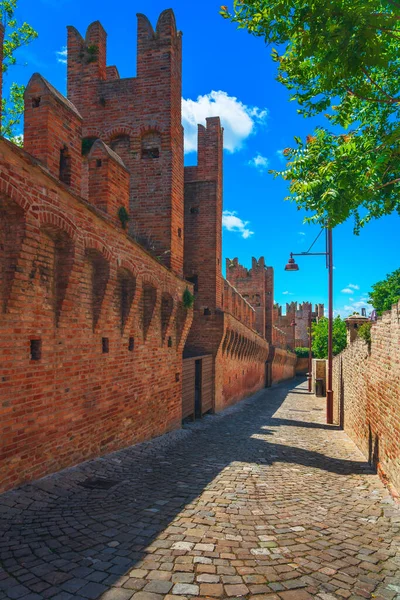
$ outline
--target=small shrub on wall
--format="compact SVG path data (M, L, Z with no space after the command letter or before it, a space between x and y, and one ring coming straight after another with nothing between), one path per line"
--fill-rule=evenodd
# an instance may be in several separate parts
M309 348L307 347L296 347L294 351L298 358L308 358L309 354Z

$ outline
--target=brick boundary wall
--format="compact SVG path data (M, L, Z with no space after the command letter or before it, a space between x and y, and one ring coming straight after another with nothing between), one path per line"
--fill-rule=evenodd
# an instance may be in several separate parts
M396 490L400 492L400 302L384 313L372 327L370 347L363 339L357 338L339 355L334 358L334 414L336 422L342 425L347 434L351 437L370 462L375 465L382 478L391 484Z
M181 425L182 387L182 353L193 315L182 306L183 292L189 284L177 277L140 247L107 214L74 195L25 152L0 138L0 243L3 249L0 260L0 492L88 459L162 434Z
M280 348L275 348L273 360L272 365L272 383L278 383L285 380L293 378L295 376L297 357L296 355L290 352Z

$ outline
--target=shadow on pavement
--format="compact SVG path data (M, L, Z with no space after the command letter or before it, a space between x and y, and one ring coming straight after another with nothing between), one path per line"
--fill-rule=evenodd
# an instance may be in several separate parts
M292 383L286 383L257 394L254 398L228 410L227 414L208 417L201 423L192 425L186 430L97 459L0 496L0 558L4 571L0 578L0 597L19 597L6 595L20 584L44 599L58 592L70 592L84 598L97 598L133 568L148 552L148 548L165 528L227 467L237 462L265 466L280 462L290 465L301 465L336 474L366 473L366 462L336 459L304 448L279 443L280 427L287 426L303 429L306 437L309 429L333 430L338 428L314 422L278 418L274 416L286 398ZM80 485L88 479L104 479L111 485L110 489L87 489ZM301 393L303 382L295 391ZM268 440L257 437L271 435ZM309 411L306 416L316 416Z

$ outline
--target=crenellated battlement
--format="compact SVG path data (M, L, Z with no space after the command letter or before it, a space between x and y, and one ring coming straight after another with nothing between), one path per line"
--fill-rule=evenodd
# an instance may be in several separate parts
M238 280L250 283L252 297L222 277L222 201L223 131L219 117L208 118L198 129L198 164L184 169L181 115L181 39L172 9L162 12L154 29L145 15L138 15L137 77L121 79L116 66L107 66L107 34L99 20L91 23L83 37L74 27L68 27L68 99L61 95L46 79L36 72L25 89L24 150L0 137L0 392L6 398L16 426L12 429L7 414L0 421L0 437L5 440L0 468L0 491L82 461L160 435L181 425L185 392L197 411L196 373L183 368L183 352L206 355L207 368L202 373L201 409L217 411L279 379L294 376L293 357L284 351L272 349L273 268L265 266L264 258L254 259L248 272L234 259ZM193 308L188 306L188 291L196 296ZM0 24L0 56L1 60L3 29Z
M273 320L274 326L278 328L285 333L288 345L292 348L297 346L308 347L309 343L309 337L308 333L310 316L313 322L324 316L324 304L315 305L315 311L312 310L312 303L307 301L300 303L294 301L286 304L286 313L283 314L282 306L278 304L274 305L273 314L274 312Z
M272 340L273 304L273 299L274 277L273 268L265 266L265 259L262 255L258 260L252 256L252 267L248 269L241 265L237 258L226 260L226 276L228 280L243 296L253 307L256 312L256 330L268 340L271 344Z
M82 173L82 117L74 105L64 97L46 80L40 74L34 73L31 78L25 90L24 97L24 149L33 156L41 161L53 176L57 178L76 193L80 194Z
M121 157L130 174L129 229L136 239L151 246L163 262L179 274L183 273L184 230L183 217L183 131L181 121L182 56L181 33L177 30L173 11L169 9L160 14L155 30L146 16L138 14L137 65L137 76L121 79L116 66L107 66L107 35L100 22L96 21L89 25L84 38L73 26L68 27L68 98L76 106L83 118L83 137L87 145L99 138Z
M251 329L254 329L255 323L256 311L252 306L239 292L236 288L225 279L224 280L224 311L229 313L235 317L241 322Z

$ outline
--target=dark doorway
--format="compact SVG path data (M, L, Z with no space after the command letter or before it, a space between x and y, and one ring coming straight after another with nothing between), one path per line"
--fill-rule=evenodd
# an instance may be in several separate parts
M267 361L265 364L265 386L266 388L271 387L272 383L272 363Z
M202 360L196 360L195 363L195 418L201 418L202 416Z

